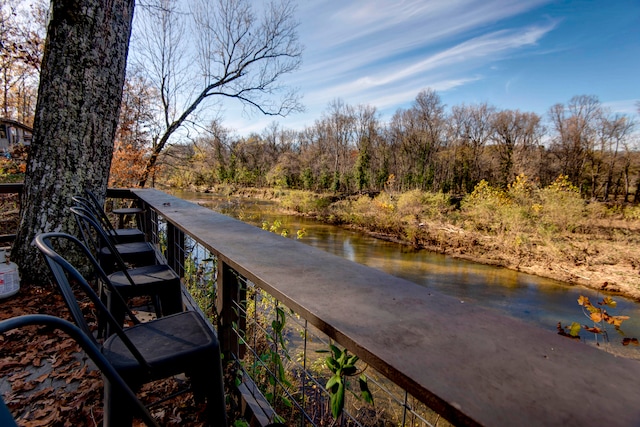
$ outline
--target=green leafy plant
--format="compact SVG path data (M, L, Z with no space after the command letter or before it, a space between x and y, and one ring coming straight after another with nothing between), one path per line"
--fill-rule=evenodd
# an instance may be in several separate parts
M211 322L215 324L217 320L217 313L215 308L216 294L216 281L217 259L210 257L198 261L196 255L191 251L187 251L188 255L184 262L184 282L185 286L202 311L206 314Z
M291 358L288 348L290 344L287 339L287 309L278 302L275 298L259 288L246 287L246 299L242 301L242 305L246 307L245 317L253 322L247 322L247 330L243 331L238 328L238 324L234 323L233 328L239 335L242 342L252 347L254 351L247 352L244 358L241 362L242 368L261 391L274 410L278 412L271 421L285 423L285 418L280 415L288 413L294 406L293 400L296 392L292 374L288 367ZM236 379L237 386L241 383L242 377Z
M291 233L290 232L287 228L282 227L282 223L279 219L275 219L271 225L267 221L263 221L262 225L262 229L265 230L269 231L276 234L279 234L284 237L289 237L287 236Z
M280 382L284 387L292 387L292 383L288 380L281 353L278 349L282 350L287 360L291 360L287 347L284 335L284 331L286 323L286 315L284 309L277 304L275 305L276 319L271 322L272 329L272 333L265 336L272 346L267 347L268 351L265 355L271 363L272 370L275 376L269 376L270 385L274 388L272 392L268 392L265 396L273 404L278 396L276 392L277 386L276 381ZM289 408L293 406L286 394L283 394L278 397L284 405Z
M330 394L330 399L332 415L336 420L342 414L345 403L345 391L347 388L347 377L358 377L358 381L362 399L369 404L373 404L373 397L369 389L367 379L362 370L359 371L356 364L359 359L357 355L349 355L347 349L342 350L330 343L330 350L317 350L321 353L332 353L325 360L327 366L333 374L326 383L326 388Z

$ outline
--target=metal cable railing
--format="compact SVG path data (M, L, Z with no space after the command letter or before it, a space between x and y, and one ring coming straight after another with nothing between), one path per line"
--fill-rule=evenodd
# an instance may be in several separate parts
M225 361L238 372L230 377L257 424L264 425L277 419L273 409L291 425L442 425L446 424L507 426L528 424L580 426L604 416L613 427L638 424L636 376L640 375L640 365L635 361L616 358L590 347L578 345L562 337L473 304L462 304L459 300L380 271L375 270L257 228L156 190L132 190L147 207L147 212L157 211L156 225L148 228L163 248L168 262L187 281L204 282L205 306L212 308ZM343 390L337 366L348 367L350 375L364 368L367 362L366 378L376 404L373 408L346 393L345 413L336 421L327 416L335 401L324 389L330 377L332 392ZM336 361L345 354L341 347L362 360L354 366L350 355L347 364ZM334 342L339 347L332 347L332 359L316 352ZM566 409L579 401L581 408L566 418ZM359 379L348 377L354 392L359 391Z
M238 283L238 294L232 301L234 313L245 320L243 328L238 322L233 324L232 330L240 345L241 351L231 354L233 367L228 367L238 384L248 377L257 388L249 388L258 396L252 396L258 401L267 402L276 414L274 421L283 421L289 425L310 426L329 425L333 420L330 405L331 397L325 386L330 374L324 363L326 355L318 350L328 350L331 340L281 302L237 273L235 277ZM218 321L214 305L217 290L218 260L214 253L194 236L189 235L174 227L169 227L165 218L153 211L150 217L150 231L153 241L157 243L164 254L173 253L178 260L177 270L182 272L185 286L214 324ZM374 398L375 406L370 406L354 397L357 392L353 386L358 380L351 381L352 394L347 397L340 425L358 426L363 427L375 425L414 426L425 426L444 425L439 416L371 368L367 367L367 379Z

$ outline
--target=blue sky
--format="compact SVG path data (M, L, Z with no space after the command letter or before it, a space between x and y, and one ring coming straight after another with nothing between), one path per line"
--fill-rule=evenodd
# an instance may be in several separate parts
M486 102L500 109L516 109L544 114L555 103L566 103L574 95L594 95L614 112L626 113L638 119L635 104L640 98L640 0L404 0L300 0L298 6L300 41L305 45L302 69L285 77L282 83L297 87L302 95L306 111L281 119L256 115L248 116L231 105L224 114L224 124L241 134L260 132L275 120L283 128L300 130L321 117L331 100L340 99L351 105L365 104L376 107L383 121L389 120L398 109L409 107L420 90L431 88L437 91L447 106Z

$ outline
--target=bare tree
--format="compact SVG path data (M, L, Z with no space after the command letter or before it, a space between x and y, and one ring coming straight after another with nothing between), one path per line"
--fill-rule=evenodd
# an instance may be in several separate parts
M552 144L551 148L560 161L563 174L568 175L571 182L582 188L582 180L584 176L584 168L589 155L593 150L595 142L595 136L596 122L601 113L601 106L597 97L583 95L573 97L566 107L562 104L556 104L548 111L555 134L552 139Z
M153 96L153 89L142 75L134 69L129 69L124 87L118 124L114 145L114 149L109 178L109 185L117 187L134 187L138 183L146 165L146 161L153 136L152 132L154 128L155 114L147 100ZM157 171L155 169L152 174L154 178Z
M355 139L358 155L355 166L355 177L357 190L360 191L366 190L372 182L373 174L372 156L374 155L374 147L379 137L379 121L378 114L375 107L364 105L359 105L356 110L356 114L355 118L356 134Z
M447 178L449 166L443 162L436 161L436 157L440 151L444 148L447 143L446 132L446 121L445 106L436 91L430 89L419 92L414 103L412 110L414 110L417 118L417 130L419 133L417 140L419 143L419 155L423 162L422 169L420 172L424 179L422 184L424 189L432 190L441 186Z
M146 167L151 171L171 137L201 108L204 101L213 97L236 99L246 106L263 114L285 116L291 112L303 109L296 92L280 85L280 81L284 75L292 72L300 67L302 48L298 41L294 1L290 0L270 3L263 11L262 16L258 18L249 0L193 0L189 13L176 10L173 0L156 0L159 2L150 15L153 28L166 34L158 36L156 42L146 45L155 53L145 55L148 60L156 62L151 68L154 74L152 78L158 86L164 118L164 125L155 142ZM190 68L182 68L185 64L181 55L190 51L180 48L180 35L186 32L179 28L193 29L196 39L195 58L189 58ZM198 82L192 97L184 84ZM176 27L176 23L181 18L190 18L185 27ZM148 172L140 181L139 185L144 187L148 178ZM184 104L180 104L180 98L189 98Z
M305 128L299 135L299 160L302 176L302 183L304 189L325 190L330 188L333 175L333 150L329 143L329 128L325 121L316 120L313 126Z
M494 114L491 121L492 131L492 139L495 144L496 150L500 157L500 164L501 184L505 187L513 181L516 175L520 173L526 173L523 169L526 164L526 160L528 156L539 143L542 130L540 116L534 113L521 112L517 110L503 110Z
M343 176L351 170L349 154L350 149L355 148L355 114L353 108L340 99L335 99L329 105L327 114L322 120L327 130L326 136L328 142L332 148L333 162L333 178L332 189L335 191L346 189L346 183Z
M444 107L438 94L431 89L421 91L417 96L411 108L407 110L398 110L394 115L390 123L390 144L393 148L394 156L393 163L404 188L412 188L431 189L436 186L436 169L447 165L437 165L436 155L445 143L446 125Z
M456 148L460 151L458 156L462 171L458 173L461 181L460 190L469 191L482 179L487 179L487 166L482 163L484 150L491 136L491 120L496 108L483 102L482 104L454 106L451 112L449 123L453 129L452 136L457 142Z
M17 0L0 0L0 92L2 112L3 117L16 119L30 125L32 124L43 48L47 5L41 0L29 2L29 8L25 8L25 3Z
M603 200L607 201L612 191L614 184L614 176L617 164L623 154L623 149L626 144L628 138L632 132L634 124L628 117L618 114L611 115L603 114L600 120L598 131L600 138L600 150L603 161L606 161L606 176L603 183L603 189L602 196ZM624 171L620 170L617 172L622 175ZM625 198L628 190L625 187ZM591 195L595 197L595 190ZM595 189L595 182L593 186Z
M72 196L82 193L88 187L103 196L106 188L124 80L128 45L134 6L134 0L77 0L73 2L53 0L42 65L34 125L34 131L21 200L20 222L12 256L18 262L25 281L42 279L46 270L32 242L37 233L52 231L73 231L75 227L68 209Z

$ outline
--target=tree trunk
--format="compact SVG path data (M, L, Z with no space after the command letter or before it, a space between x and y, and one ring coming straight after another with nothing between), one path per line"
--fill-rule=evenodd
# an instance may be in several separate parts
M105 194L113 148L113 144L122 93L134 5L134 0L52 0L34 122L34 130L21 202L20 222L12 256L19 266L25 283L41 283L45 271L42 259L33 244L34 237L41 232L59 231L75 233L75 225L69 209L74 195L82 194L86 187L101 195Z

